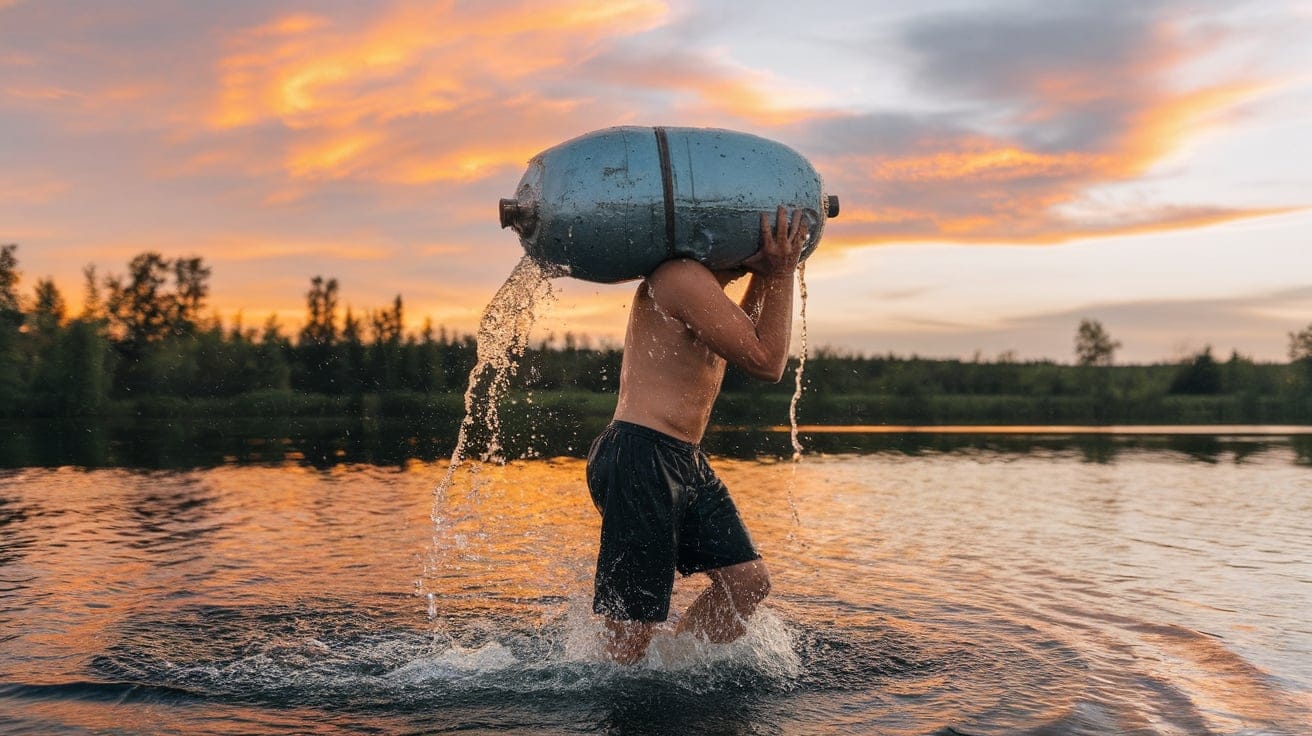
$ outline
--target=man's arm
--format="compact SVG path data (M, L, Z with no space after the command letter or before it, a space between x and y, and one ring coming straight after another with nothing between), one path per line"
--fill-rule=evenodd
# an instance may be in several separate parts
M764 380L779 381L786 365L791 326L794 277L801 247L808 234L808 225L800 212L795 212L790 225L785 209L780 206L772 229L764 212L761 217L762 248L743 265L753 272L743 307L727 297L713 273L694 260L680 259L662 264L649 278L650 291L659 306L688 325L697 338L726 360L753 376ZM754 321L743 308L752 309L759 303L759 316Z
M764 299L767 292L765 279L756 277L753 273L743 296L739 303L740 307L753 323L759 323L764 303Z

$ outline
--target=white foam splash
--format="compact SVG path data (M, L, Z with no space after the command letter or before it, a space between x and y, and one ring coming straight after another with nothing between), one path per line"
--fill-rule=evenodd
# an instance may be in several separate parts
M743 636L729 644L715 644L690 634L675 635L675 621L659 625L643 658L632 666L613 664L605 650L605 631L602 623L590 614L590 607L576 602L564 616L562 661L566 663L587 664L604 669L603 679L638 676L649 677L678 676L678 681L685 686L695 689L712 687L723 673L748 673L777 684L791 681L802 675L803 665L796 648L796 637L787 623L768 607L759 608L749 620Z
M794 638L788 626L769 608L760 608L749 620L746 632L742 637L728 644L715 644L691 635L676 636L672 630L658 632L639 666L647 670L670 673L704 672L708 674L723 668L747 669L772 680L787 680L797 677L802 671L801 660L794 648Z

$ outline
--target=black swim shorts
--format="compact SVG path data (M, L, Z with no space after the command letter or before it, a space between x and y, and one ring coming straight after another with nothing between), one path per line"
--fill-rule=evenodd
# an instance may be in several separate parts
M644 426L615 420L593 442L587 462L587 481L593 501L603 518L595 581L594 612L616 620L656 622L667 619L675 572L686 575L760 559L725 485L717 477L700 448Z

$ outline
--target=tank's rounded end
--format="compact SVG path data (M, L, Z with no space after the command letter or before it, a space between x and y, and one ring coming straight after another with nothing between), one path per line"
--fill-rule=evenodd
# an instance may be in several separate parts
M836 218L840 211L840 205L837 195L826 195L826 216L829 218Z

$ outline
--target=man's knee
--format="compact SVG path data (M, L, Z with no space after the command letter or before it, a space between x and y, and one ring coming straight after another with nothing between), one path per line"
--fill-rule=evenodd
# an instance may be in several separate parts
M759 559L724 568L719 571L718 582L724 586L737 607L754 607L769 594L771 587L770 575L764 562Z

